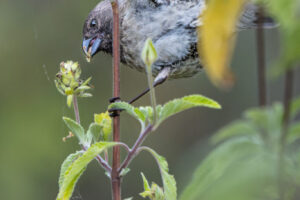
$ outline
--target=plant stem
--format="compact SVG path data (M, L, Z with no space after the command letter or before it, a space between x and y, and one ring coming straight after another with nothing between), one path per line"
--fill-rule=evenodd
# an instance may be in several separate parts
M153 123L155 126L156 122L156 117L157 119L156 110L156 101L155 90L153 84L152 70L151 66L147 66L147 72L148 82L148 86L150 90L150 95L151 103L153 110Z
M73 96L73 105L76 121L79 125L80 123L80 118L78 104L77 97L74 93Z
M261 106L265 106L267 101L267 94L265 66L265 47L264 34L263 23L264 11L262 6L260 6L259 9L258 16L258 20L257 37L257 63L258 69L257 67L258 73L258 84L259 90L258 94L259 98L259 105Z
M79 125L80 123L80 118L78 105L77 96L75 95L73 95L73 105L76 121ZM96 158L96 159L99 163L107 172L111 173L111 168L108 163L104 160L103 159L99 154ZM85 152L87 149L87 147L83 146L82 145L82 148Z
M140 134L138 138L132 148L129 152L126 158L119 169L118 170L119 173L121 173L121 171L127 167L136 155L138 151L138 149L141 145L145 139L149 132L150 133L152 130L153 127L150 123Z
M118 0L115 0L111 2L111 3L113 14L113 96L115 97L119 97L120 95L120 71L119 67L120 63L120 48L119 25L119 7ZM114 148L113 146L113 154L112 171L111 175L112 193L113 200L121 200L121 179L119 174L118 169L120 165L120 148L119 146L115 146ZM114 117L113 122L113 139L116 143L120 141L120 119L119 115L118 115Z
M292 69L288 69L285 76L285 80L284 99L284 113L282 123L282 129L280 141L280 146L278 164L278 181L279 193L280 199L284 199L285 194L284 173L285 169L284 158L286 143L286 138L288 130L289 123L290 117L290 110L293 93L293 84L294 76L293 71Z

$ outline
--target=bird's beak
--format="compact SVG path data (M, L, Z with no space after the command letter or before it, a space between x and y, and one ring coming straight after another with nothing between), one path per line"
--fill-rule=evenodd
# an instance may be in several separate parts
M100 39L96 37L92 38L86 39L83 39L83 42L82 47L88 61L89 63L91 59L95 54L96 54L99 47L101 43L101 39Z

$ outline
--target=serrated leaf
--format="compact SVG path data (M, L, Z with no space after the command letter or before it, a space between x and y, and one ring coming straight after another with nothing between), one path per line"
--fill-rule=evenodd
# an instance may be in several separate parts
M84 130L82 126L75 121L67 117L63 117L63 119L65 123L71 132L78 138L79 142L79 143L84 145L86 143L86 139Z
M159 124L169 117L182 111L195 107L207 107L216 109L220 109L221 107L217 102L201 95L190 95L179 99L175 99L171 101L170 101L163 105L158 114L158 123L156 124Z
M236 136L243 136L247 135L251 136L259 134L258 133L256 127L252 126L254 125L250 123L245 120L239 120L231 123L220 130L215 134L214 135L211 140L213 144L216 144L227 139L229 139Z
M163 188L164 192L165 200L176 200L177 198L177 193L176 182L174 176L169 174L168 164L165 158L156 153L153 149L149 148L143 148L146 150L151 153L157 162L157 163L159 167L162 179L163 184Z
M69 155L68 156L64 161L62 165L61 166L60 174L59 179L59 188L61 188L62 182L63 184L65 174L70 165L77 159L81 156L83 152L79 151L75 152L77 153L73 153Z
M122 109L124 110L130 115L136 119L140 122L142 127L146 126L145 125L145 120L146 118L142 112L138 109L131 105L126 102L116 102L109 105L108 109Z
M91 123L87 132L87 143L90 144L91 144L92 141L97 142L99 141L100 136L102 128L99 124L95 123Z
M236 25L245 4L246 0L210 0L207 4L206 10L204 12L203 16L199 16L200 20L203 20L203 25L198 27L198 47L200 54L199 54L202 60L206 70L211 80L215 85L225 87L230 87L233 83L234 79L232 74L229 68L230 61L235 43L235 39Z
M75 185L77 182L80 176L88 164L99 154L106 149L113 146L117 144L118 143L110 142L98 142L100 143L93 144L87 151L83 153L81 157L74 161L68 168L65 174L63 183L62 184L59 191L57 198L57 200L68 200L71 198Z
M106 113L94 114L94 119L95 123L99 124L102 128L102 134L103 138L101 138L105 141L108 141L110 134L111 136L112 128L112 121L111 117L110 117L108 112L104 112Z

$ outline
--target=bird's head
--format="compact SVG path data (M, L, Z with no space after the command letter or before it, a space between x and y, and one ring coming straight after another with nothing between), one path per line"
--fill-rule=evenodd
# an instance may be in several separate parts
M111 6L109 0L102 1L91 11L84 24L83 31L83 45L82 43L83 50L88 60L90 60L97 52L102 51L109 53L113 52L112 51L112 33L113 19Z

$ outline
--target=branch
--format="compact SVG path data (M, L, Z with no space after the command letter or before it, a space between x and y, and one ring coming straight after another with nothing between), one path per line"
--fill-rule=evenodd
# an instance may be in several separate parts
M119 169L118 170L119 173L128 166L133 159L137 154L138 153L138 149L141 145L145 139L149 132L150 133L152 130L153 127L150 123L140 134L138 138L132 148L129 152L126 158Z
M266 82L265 63L265 47L264 34L263 23L264 11L262 6L259 7L258 18L257 38L257 59L258 83L258 87L259 93L258 91L259 101L259 105L261 106L265 106L267 102L267 91Z

